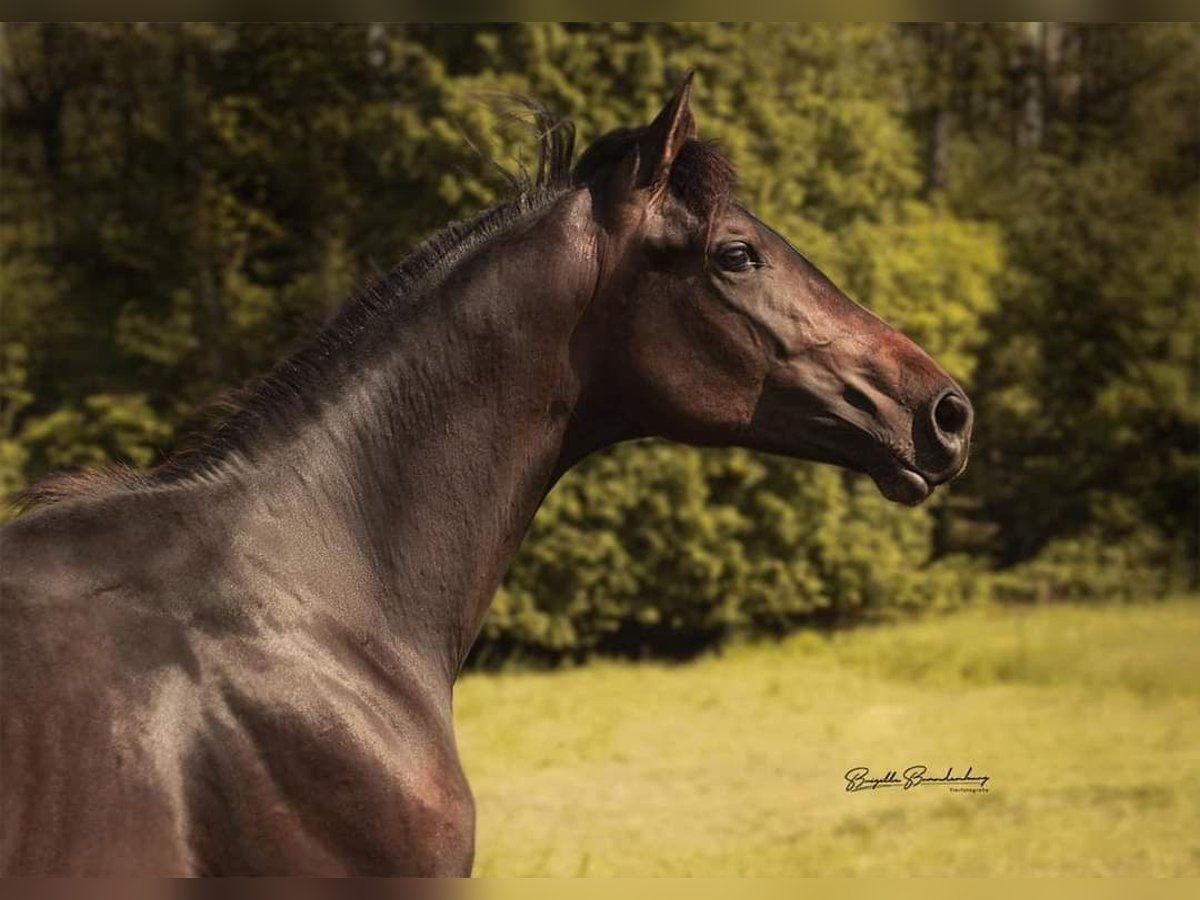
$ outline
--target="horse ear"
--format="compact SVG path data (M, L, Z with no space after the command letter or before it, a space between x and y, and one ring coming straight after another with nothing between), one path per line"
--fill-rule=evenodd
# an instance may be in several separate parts
M653 201L660 196L668 182L672 166L678 154L686 142L696 137L695 123L689 104L693 72L689 72L673 96L650 124L645 127L613 171L600 211L605 220L618 221L623 214L621 210L627 204L641 206Z
M695 139L697 135L695 121L690 108L690 94L694 70L688 72L673 96L646 130L640 142L641 184L656 193L666 185L673 164L680 150L687 141Z

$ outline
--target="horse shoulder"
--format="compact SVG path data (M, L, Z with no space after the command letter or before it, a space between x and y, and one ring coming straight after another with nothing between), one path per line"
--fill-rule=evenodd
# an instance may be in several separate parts
M204 725L185 768L194 849L200 869L210 873L348 873L389 875L469 874L473 849L474 803L456 754L448 714L441 711L441 703L419 687L420 677L393 678L328 636L301 630L268 638L248 638L227 644L220 653L218 701L207 705Z
M138 572L152 548L143 545L139 565L136 543L125 553L131 529L119 522L104 528L106 499L63 502L21 517L0 531L0 678L5 696L0 708L0 796L3 802L0 867L6 874L171 874L187 870L188 858L177 758L195 715L200 667L192 631L167 608L148 601Z
M174 758L196 670L185 632L173 621L130 606L50 596L54 591L31 589L33 578L8 576L0 620L0 679L5 691L0 717L0 806L0 868L7 874L171 874L187 866L182 807Z
M167 506L168 497L136 496L69 502L20 518L3 531L0 633L6 701L0 714L5 770L21 774L4 780L5 871L204 873L289 873L468 874L473 851L474 805L455 750L449 712L449 688L429 673L396 668L388 652L371 653L337 624L281 620L255 612L272 607L222 554L219 538L199 541L185 505ZM66 799L53 808L39 799L48 795ZM123 809L121 824L105 819Z

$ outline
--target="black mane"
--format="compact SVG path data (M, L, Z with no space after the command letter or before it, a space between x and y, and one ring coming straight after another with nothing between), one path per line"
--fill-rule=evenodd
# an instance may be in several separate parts
M245 450L251 437L265 424L277 420L281 411L302 402L349 345L382 316L395 310L400 302L426 292L478 248L549 207L571 188L590 182L624 157L635 145L645 129L617 129L596 139L574 164L575 135L573 122L553 116L534 101L517 97L535 131L538 148L538 166L535 175L506 173L508 180L521 190L515 197L473 217L450 224L414 248L397 266L361 286L315 337L245 392L246 399L194 449L177 452L157 468L143 473L121 463L52 476L19 492L12 503L21 510L85 494L99 494L165 485L212 473L231 453ZM706 220L731 195L736 181L732 164L713 144L692 139L681 148L671 172L670 189L698 216Z

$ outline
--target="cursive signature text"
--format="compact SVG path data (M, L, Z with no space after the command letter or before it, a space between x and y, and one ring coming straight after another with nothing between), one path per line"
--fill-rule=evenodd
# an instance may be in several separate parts
M846 791L876 790L881 788L896 787L907 790L924 785L937 785L978 792L986 792L991 776L974 774L973 766L968 766L963 774L955 774L955 767L948 767L943 774L931 774L926 765L912 765L900 772L892 769L879 776L873 776L869 767L863 766L850 768L845 774Z

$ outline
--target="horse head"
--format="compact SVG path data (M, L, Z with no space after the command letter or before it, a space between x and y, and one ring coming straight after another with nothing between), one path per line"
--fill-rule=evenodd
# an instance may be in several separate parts
M627 419L635 433L703 445L732 445L830 463L871 475L886 498L915 505L965 469L974 412L962 388L915 343L850 299L784 238L735 199L733 167L713 146L699 141L689 101L690 75L654 120L646 127L616 131L597 140L579 159L573 179L592 193L592 212L602 234L596 303L601 307L606 330L602 403Z

